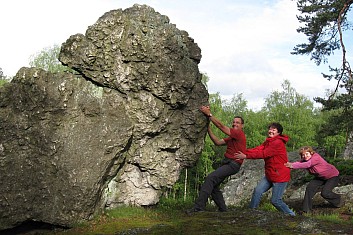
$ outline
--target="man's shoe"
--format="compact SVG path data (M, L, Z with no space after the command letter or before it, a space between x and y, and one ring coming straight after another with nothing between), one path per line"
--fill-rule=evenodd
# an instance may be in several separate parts
M192 215L196 213L204 212L205 211L200 209L194 208L192 208L187 210L184 212L188 215Z

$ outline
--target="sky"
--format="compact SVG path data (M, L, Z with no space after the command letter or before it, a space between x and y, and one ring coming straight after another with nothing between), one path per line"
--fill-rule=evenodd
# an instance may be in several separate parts
M246 101L249 109L258 110L264 105L264 99L274 91L281 91L284 80L289 80L293 88L300 94L306 96L311 100L315 97L324 97L327 89L334 90L336 83L328 81L322 77L321 72L327 72L327 65L318 67L308 56L291 55L293 48L298 44L307 42L306 37L295 30L300 26L296 17L299 13L296 7L295 1L283 0L167 0L51 0L12 0L10 1L0 1L0 28L1 32L0 47L0 66L5 76L14 76L19 69L24 66L28 67L31 56L55 44L60 45L72 35L79 33L84 34L88 27L93 24L106 12L116 9L125 9L131 7L135 4L146 4L161 14L169 17L170 23L175 24L178 29L187 31L201 49L202 57L199 67L200 72L205 73L209 77L208 88L209 93L219 93L223 99L228 99L240 93ZM334 64L342 56L338 53L329 63Z

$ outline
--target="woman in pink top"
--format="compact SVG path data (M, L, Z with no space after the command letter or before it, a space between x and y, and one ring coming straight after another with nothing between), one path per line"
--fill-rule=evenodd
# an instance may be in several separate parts
M305 169L311 174L316 177L310 181L306 188L303 204L303 212L307 213L312 210L312 201L314 196L319 188L322 187L321 196L325 199L331 204L336 207L340 207L344 204L343 199L340 195L331 191L338 185L339 179L339 171L332 165L328 163L317 153L309 146L305 146L300 149L299 154L301 157L301 161L291 163L288 162L284 165L292 169Z

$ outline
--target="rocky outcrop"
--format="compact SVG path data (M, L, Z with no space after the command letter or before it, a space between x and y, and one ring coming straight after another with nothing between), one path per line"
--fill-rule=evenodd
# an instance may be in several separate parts
M201 154L207 129L207 119L198 111L199 105L207 103L208 95L202 83L198 67L201 57L201 51L193 39L170 23L168 17L160 14L147 6L135 5L125 10L118 9L106 13L93 25L88 28L85 35L79 34L73 35L62 45L59 59L64 64L75 70L76 74L62 73L52 74L36 68L22 68L10 83L0 89L0 174L1 181L0 194L0 230L13 227L25 221L38 221L58 225L69 226L73 223L88 219L105 207L114 207L125 204L142 205L152 205L157 203L164 188L172 186L177 180L182 169L192 165Z

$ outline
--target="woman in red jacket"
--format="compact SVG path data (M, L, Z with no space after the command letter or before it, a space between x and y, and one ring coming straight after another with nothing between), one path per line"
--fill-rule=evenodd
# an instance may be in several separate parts
M290 169L283 165L288 162L287 152L285 145L288 141L289 137L282 134L284 128L278 123L271 123L268 128L268 138L261 145L251 149L247 149L245 153L239 152L234 156L240 159L264 159L265 163L265 175L254 190L250 204L250 208L257 208L260 203L262 195L272 187L272 193L271 202L275 207L278 210L288 215L295 216L295 213L283 202L282 198L287 185L290 179Z

